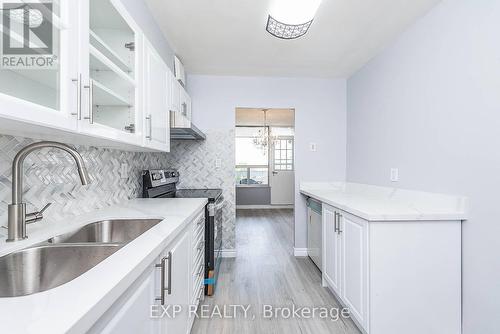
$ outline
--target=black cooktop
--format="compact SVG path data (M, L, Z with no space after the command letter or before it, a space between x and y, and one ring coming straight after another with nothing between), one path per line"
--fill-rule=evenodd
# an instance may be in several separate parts
M175 193L175 197L180 198L207 198L211 201L215 201L222 193L222 189L178 189Z

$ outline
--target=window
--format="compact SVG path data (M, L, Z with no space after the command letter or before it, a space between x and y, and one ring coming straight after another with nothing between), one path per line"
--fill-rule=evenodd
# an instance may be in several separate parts
M281 171L291 171L294 169L293 162L293 148L294 142L292 138L279 138L274 140L274 145L273 149L274 149L273 155L274 159L274 170Z
M266 127L236 127L236 185L268 185L268 167L269 163L268 150L268 145L262 145L262 138L267 138L269 129Z

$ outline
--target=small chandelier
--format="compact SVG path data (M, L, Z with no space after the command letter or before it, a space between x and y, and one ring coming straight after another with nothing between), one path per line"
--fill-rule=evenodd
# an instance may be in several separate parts
M306 34L312 23L317 10L322 0L275 0L269 14L266 27L267 32L278 38L285 39L296 39Z
M253 140L254 144L262 150L267 151L269 146L271 145L269 144L278 138L278 137L273 135L270 133L270 129L267 120L267 113L270 109L263 109L264 117L264 123L262 128L258 130L258 132L254 138Z

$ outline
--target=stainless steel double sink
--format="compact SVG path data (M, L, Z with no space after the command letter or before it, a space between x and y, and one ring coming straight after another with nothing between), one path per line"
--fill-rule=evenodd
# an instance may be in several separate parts
M0 297L12 297L23 296L52 289L76 278L89 270L110 256L126 244L139 236L160 222L162 219L121 219L119 220L105 220L91 223L71 232L54 237L43 243L7 255L0 258Z

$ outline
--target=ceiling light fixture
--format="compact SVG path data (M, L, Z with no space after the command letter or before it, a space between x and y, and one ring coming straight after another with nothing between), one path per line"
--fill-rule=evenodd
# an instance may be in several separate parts
M266 29L273 36L283 39L294 39L302 36L307 33L308 30L312 23L317 10L322 0L275 0L269 14Z

